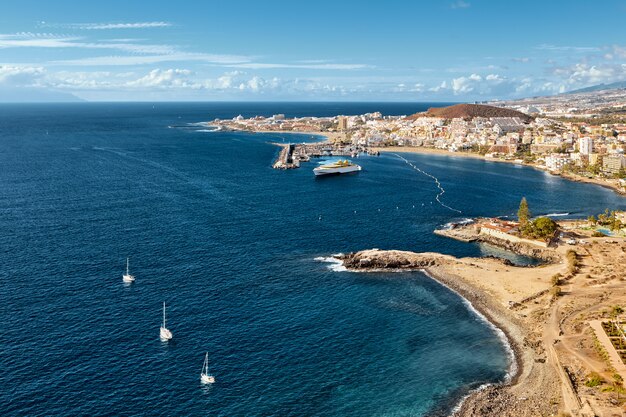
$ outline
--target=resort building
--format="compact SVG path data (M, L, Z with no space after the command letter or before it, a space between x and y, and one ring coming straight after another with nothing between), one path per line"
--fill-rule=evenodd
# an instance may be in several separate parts
M617 174L622 168L626 168L626 156L619 154L614 154L610 155L605 155L603 158L603 171L608 174Z
M499 219L491 219L490 221L479 223L478 226L480 229L479 233L483 235L490 236L495 238L505 240L514 243L527 243L543 247L548 247L548 242L531 239L527 239L517 236L519 229L519 223L515 222L503 221Z
M571 162L571 158L570 158L569 154L550 154L544 158L546 168L551 171L562 171L564 166Z
M498 219L493 219L487 223L483 223L479 224L480 229L480 233L502 239L510 240L513 235L511 233L517 231L518 223L508 222L502 221Z

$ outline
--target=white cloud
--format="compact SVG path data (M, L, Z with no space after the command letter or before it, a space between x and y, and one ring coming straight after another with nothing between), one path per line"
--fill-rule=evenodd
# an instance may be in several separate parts
M622 80L626 78L626 64L606 64L590 65L587 63L578 63L568 67L556 67L552 69L552 74L559 78L564 83L572 87L588 86L593 84L608 83Z
M500 74L492 73L485 75L474 73L469 75L453 78L448 85L445 81L437 87L435 87L428 90L440 94L451 94L455 96L463 96L492 98L493 97L510 97L520 93L532 90L534 83L530 78L520 79L511 79Z
M102 30L125 29L134 29L157 28L171 27L172 23L161 21L154 21L152 22L117 23L81 23L61 24L55 27L67 28L71 29L94 30Z
M248 69L282 69L280 68L289 69L311 69L334 70L351 70L368 68L372 67L362 64L339 64L327 63L293 64L271 63L261 63L249 62L251 63L234 64L233 67Z
M451 86L452 90L455 95L463 94L473 92L478 82L482 81L482 77L477 74L472 74L467 77L460 77L452 79Z
M490 81L503 81L504 79L503 77L497 74L488 74L485 78L485 80Z
M26 67L14 66L0 65L0 84L15 87L32 86L44 75L45 71L42 67Z
M189 79L189 75L193 75L191 71L184 69L169 69L165 70L157 69L152 70L146 75L138 79L131 81L126 84L129 87L137 87L150 88L154 87L163 88L201 88L201 85Z
M437 86L435 86L431 88L429 88L429 91L437 93L438 92L449 89L448 88L447 83L445 80L443 82Z
M0 49L5 48L68 48L97 49L118 50L131 53L144 54L171 54L176 52L175 48L169 45L148 44L116 42L88 42L79 37L61 36L43 33L22 32L13 34L0 34Z
M536 49L548 51L569 52L587 53L590 52L599 52L600 48L596 47L580 46L560 46L549 44L542 44L534 48Z
M449 6L453 9L465 9L470 7L470 3L466 2L462 0L458 0L453 3Z
M129 55L103 56L66 60L58 60L49 63L52 65L75 66L130 66L147 65L168 62L189 62L193 61L198 62L202 62L219 65L229 66L250 61L251 57L236 55L229 55L198 53L183 52L174 52L169 54L155 55Z
M123 55L101 56L51 61L50 65L77 66L130 66L147 65L168 62L175 62L194 61L245 69L302 69L325 70L352 70L363 69L372 67L362 64L348 64L319 62L293 64L281 63L268 63L252 62L252 57L237 55L198 53L181 51L172 45L160 44L147 44L135 42L131 39L115 39L97 42L89 42L80 37L60 36L44 33L21 32L13 34L0 34L0 48L63 48L103 50L115 50L128 53L131 55Z
M615 57L621 58L622 59L626 59L626 47L614 45L612 48L612 53L605 54L611 57L607 59L612 59Z
M250 75L242 71L231 71L224 74L214 80L210 79L205 81L204 84L205 88L217 90L232 90L247 91L255 93L261 93L273 90L278 90L282 89L283 85L289 83L289 81L283 81L276 77L270 79L266 79L257 75Z

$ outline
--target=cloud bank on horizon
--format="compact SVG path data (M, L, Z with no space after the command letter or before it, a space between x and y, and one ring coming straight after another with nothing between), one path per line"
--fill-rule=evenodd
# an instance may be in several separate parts
M0 39L0 101L119 100L315 100L467 101L514 98L559 93L596 84L626 80L626 45L619 45L624 29L601 18L609 12L626 15L626 10L620 1L608 1L600 7L581 2L526 2L522 7L485 1L442 1L411 5L395 0L386 3L384 7L370 8L358 2L332 2L324 0L309 4L286 7L275 1L263 2L243 1L235 5L220 1L204 5L151 1L148 13L143 2L126 3L115 0L99 7L72 1L60 1L53 4L28 0L5 7Z

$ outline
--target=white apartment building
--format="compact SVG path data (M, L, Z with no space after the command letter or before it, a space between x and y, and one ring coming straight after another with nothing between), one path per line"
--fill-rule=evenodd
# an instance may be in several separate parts
M546 168L552 171L562 171L563 167L571 161L569 154L549 154L544 159Z
M592 153L593 153L593 142L592 138L588 137L582 137L578 139L578 145L580 154L584 155L588 155Z

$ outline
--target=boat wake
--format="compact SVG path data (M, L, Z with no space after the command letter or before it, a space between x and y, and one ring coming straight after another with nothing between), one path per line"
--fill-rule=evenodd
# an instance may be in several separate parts
M424 171L416 166L405 158L398 154L394 153L392 155L396 156L407 164L415 170L433 179L436 185L440 191L435 198L438 203L443 207L458 213L462 213L462 211L451 207L442 202L441 198L445 192L445 190L442 186L437 177L434 176Z
M342 272L347 271L347 268L344 266L342 261L336 258L331 256L332 257L318 257L314 258L315 261L324 263L328 263L327 268L333 271L338 272Z
M571 214L568 212L564 213L553 213L545 214L545 217L561 217L568 216Z

